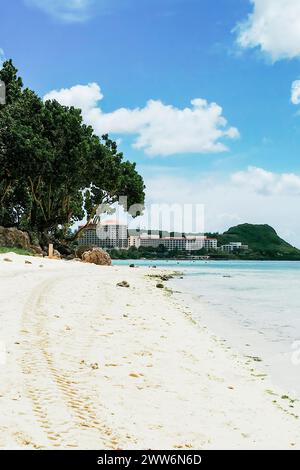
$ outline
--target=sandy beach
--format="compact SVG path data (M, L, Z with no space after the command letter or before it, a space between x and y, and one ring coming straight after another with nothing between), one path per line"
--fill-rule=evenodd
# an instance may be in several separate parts
M148 276L161 273L153 269L118 267L102 267L71 261L59 261L5 254L0 257L0 449L262 449L287 449L300 448L299 404L284 396L284 390L278 390L261 375L256 363L241 357L205 328L194 323L191 310L182 304L166 289L156 289L157 280ZM115 284L125 280L130 284L129 288L119 287Z

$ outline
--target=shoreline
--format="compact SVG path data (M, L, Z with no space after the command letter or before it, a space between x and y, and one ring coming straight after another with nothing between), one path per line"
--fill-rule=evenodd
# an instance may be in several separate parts
M127 263L141 262L146 261L156 263L154 262L159 262L166 263L171 262L175 263L179 262L187 262L192 263L201 261L204 262L211 262L209 261L218 262L222 261L235 262L274 262L285 263L289 262L294 263L294 262L299 263L300 261L300 257L297 259L281 258L283 257L277 258L263 258L265 259L259 258L214 258L211 257L207 258L195 258L197 259L189 258L139 258L135 259L129 258L112 258L112 261L118 263L122 262Z
M174 294L180 303L185 303L191 309L193 319L201 325L205 325L212 335L216 337L222 342L226 343L229 350L235 351L237 355L247 359L250 365L252 361L256 363L255 365L260 371L261 375L271 381L275 387L283 389L284 393L299 401L300 397L299 385L295 383L291 375L293 371L297 373L296 365L291 366L291 359L295 350L291 346L289 351L283 351L283 345L276 350L271 340L265 338L264 334L260 331L240 324L232 318L227 317L218 311L215 316L211 319L211 308L207 311L205 303L202 299L191 293L183 291L175 290ZM291 374L286 376L287 369ZM176 288L180 286L175 281ZM295 352L295 357L298 357L297 352Z
M123 266L102 267L70 261L66 262L6 254L0 256L0 286L4 297L0 307L0 338L4 360L0 365L0 448L45 449L252 449L300 449L299 404L290 401L266 379L262 381L254 364L246 364L244 358L228 350L227 345L202 325L195 324L190 307L181 303L168 289L156 289L157 280L147 276L151 274L170 273L168 269L131 268ZM124 279L130 284L129 288L116 287ZM3 258L11 258L11 262L5 262Z
M174 294L178 301L189 306L196 322L207 327L210 332L227 344L228 348L236 351L238 355L255 361L261 372L273 382L275 386L284 389L285 393L297 400L300 400L300 386L297 371L299 366L297 344L297 337L292 338L283 334L284 329L296 327L290 325L287 318L281 325L277 325L279 336L272 331L274 319L266 316L266 325L258 324L255 318L250 321L253 311L246 310L250 316L245 313L246 304L234 302L234 298L226 298L223 285L220 292L220 285L215 285L214 278L209 280L209 284L214 286L214 292L207 290L208 284L203 284L203 278L195 282L197 278L186 270L181 280L177 279L172 280L170 284L174 290ZM232 272L225 277L230 278L234 277ZM235 289L235 285L231 285L231 289Z

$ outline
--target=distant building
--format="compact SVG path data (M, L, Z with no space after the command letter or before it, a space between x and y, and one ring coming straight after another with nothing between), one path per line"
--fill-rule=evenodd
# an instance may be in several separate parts
M140 246L143 247L150 247L157 248L160 246L166 247L165 248L170 251L175 250L183 251L187 249L187 239L179 237L173 237L175 238L167 237L160 238L158 237L147 237L141 236L140 239Z
M229 244L221 246L221 251L230 253L231 252L237 251L246 250L248 249L248 245L243 245L242 242L230 242Z
M143 233L139 235L128 235L128 225L111 220L96 224L91 224L85 228L79 241L79 245L98 247L106 249L110 249L114 248L125 249L132 247L138 248L143 247L152 247L157 249L159 246L163 246L166 250L171 251L177 250L180 251L195 251L203 249L208 251L217 249L218 244L217 239L207 238L203 236L162 237L158 235Z
M115 220L110 220L97 224L91 224L85 228L82 235L79 240L79 245L83 245L96 247L100 247L106 249L110 249L114 248L121 249L128 249L128 226L119 222Z
M140 237L138 236L129 236L128 243L129 247L136 247L138 249L140 246Z
M205 236L199 237L188 236L184 237L160 237L157 235L151 235L143 234L139 236L133 236L129 237L129 246L142 247L149 247L158 248L160 245L164 247L169 251L177 250L180 251L194 251L204 249L202 248L209 250L213 249L217 249L217 239L207 239Z
M218 246L218 240L213 238L205 238L204 241L204 246L205 250L209 251L212 250L217 250Z
M89 224L87 227L82 230L80 237L78 240L79 245L90 246L99 246L98 244L98 240L96 232L96 224ZM79 227L80 230L83 227Z

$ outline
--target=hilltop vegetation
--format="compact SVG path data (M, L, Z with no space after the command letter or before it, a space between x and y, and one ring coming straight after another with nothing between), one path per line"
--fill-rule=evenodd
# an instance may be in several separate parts
M300 251L279 237L274 229L268 225L242 224L231 228L221 235L217 236L219 245L223 245L232 242L241 242L249 246L249 250L244 253L239 254L240 257L245 257L260 259L260 258L283 259L300 259Z

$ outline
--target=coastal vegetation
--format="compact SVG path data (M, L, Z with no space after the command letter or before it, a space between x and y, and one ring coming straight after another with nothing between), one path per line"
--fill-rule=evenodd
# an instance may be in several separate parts
M92 127L84 124L80 110L73 107L62 106L56 100L44 102L34 91L23 87L23 81L12 61L8 60L4 63L0 73L0 80L6 84L6 104L0 106L0 227L14 227L29 233L33 244L47 245L49 241L60 242L77 238L70 233L70 227L75 223L84 219L88 222L93 219L100 204L113 204L126 194L128 207L134 204L143 204L145 195L143 178L137 172L135 163L125 160L123 154L118 151L117 144L106 135L101 138L94 134Z
M19 255L23 255L27 256L32 255L31 251L19 248L13 247L1 247L0 245L0 254L4 254L12 252Z
M243 252L237 253L238 257L246 259L282 259L287 260L292 259L300 260L300 250L294 247L280 237L272 227L268 225L249 224L241 224L231 228L227 231L217 237L219 245L224 245L233 242L242 241L243 244L248 245L249 249Z

